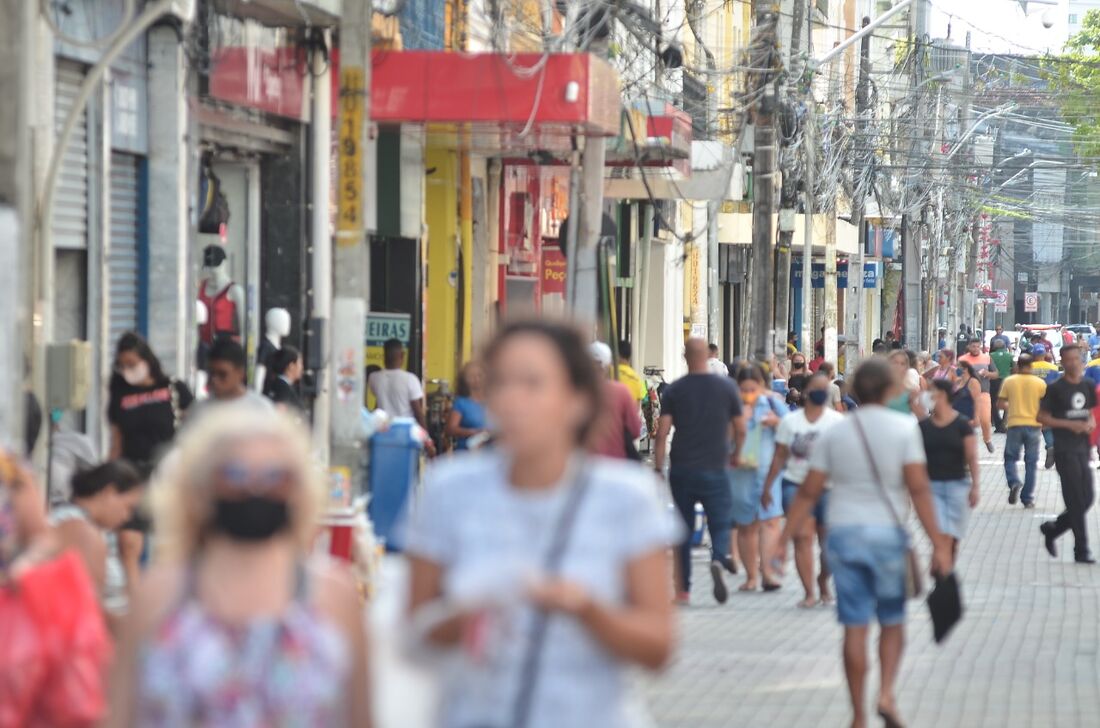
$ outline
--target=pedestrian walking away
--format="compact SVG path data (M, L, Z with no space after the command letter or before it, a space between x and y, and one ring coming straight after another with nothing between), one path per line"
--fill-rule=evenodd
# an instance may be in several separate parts
M967 353L959 357L959 362L969 364L972 368L972 375L977 378L981 390L975 401L975 414L982 431L984 445L991 454L994 450L992 440L992 425L991 382L1000 376L999 371L988 354L982 352L982 340L976 336L969 340Z
M1004 454L1004 467L1007 486L1009 490L1008 502L1013 505L1022 500L1025 509L1033 507L1041 439L1039 417L1040 403L1047 390L1046 382L1032 373L1033 357L1026 353L1020 355L1016 366L1017 372L1005 379L998 395L998 409L1005 411L1006 435ZM1022 483L1019 477L1017 464L1022 450L1024 457L1025 474Z
M776 448L769 471L764 483L761 506L768 509L771 505L772 486L776 478L781 477L783 511L788 514L798 490L809 472L809 461L815 442L832 426L843 419L843 415L828 406L828 388L831 383L826 375L819 373L811 378L806 387L804 408L782 419L776 433ZM795 566L804 591L804 599L797 604L801 609L832 602L829 586L829 576L824 548L826 529L825 511L828 497L828 485L801 529L793 535ZM814 542L815 534L821 547L820 570L816 578L817 593L815 591L814 558Z
M640 435L642 426L639 408L630 390L624 383L611 379L612 355L611 349L605 342L592 342L589 348L602 388L602 404L593 428L589 449L594 454L620 459L641 460L635 442Z
M444 651L448 659L442 675L442 703L437 724L446 728L500 726L601 728L630 726L627 675L629 667L661 668L673 654L675 616L669 596L668 550L683 532L659 500L659 481L640 465L585 454L586 440L599 415L602 383L579 332L541 320L506 325L486 350L486 404L498 435L494 449L456 456L429 471L410 531L410 624L416 644ZM705 372L705 343L699 364ZM724 379L703 374L715 383Z
M953 557L957 558L959 543L966 533L970 511L977 507L980 495L978 459L976 441L970 422L953 408L951 401L952 388L949 382L937 379L932 388L933 407L931 416L921 421L920 426L926 454L929 479L939 529L953 541Z
M1092 471L1089 465L1089 435L1096 425L1091 411L1097 404L1094 382L1083 377L1085 363L1082 350L1076 345L1062 347L1061 360L1064 371L1063 376L1048 386L1040 405L1039 422L1052 429L1054 436L1054 454L1055 464L1061 483L1065 509L1056 520L1043 523L1040 527L1048 553L1055 558L1057 538L1068 531L1073 531L1075 562L1091 564L1095 563L1088 546L1086 515L1095 498Z
M745 442L729 478L733 508L733 520L740 557L746 572L746 579L739 591L754 591L759 587L766 591L775 591L781 587L779 577L766 559L778 538L783 511L781 484L773 477L767 499L763 497L766 478L770 470L776 442L776 428L789 411L781 398L769 390L763 370L755 363L741 371L738 378L744 408Z
M325 485L314 466L308 433L286 415L270 409L225 406L187 427L175 456L165 463L153 497L162 558L149 572L136 593L113 676L112 717L116 725L191 725L199 715L204 724L236 728L263 722L273 725L370 725L366 638L361 603L354 578L346 568L327 560L311 560L307 553L314 539Z
M832 483L826 515L828 525L827 558L834 577L839 620L844 627L843 659L853 711L853 727L862 728L867 725L865 691L868 631L872 618L879 622L880 689L876 709L889 726L901 726L894 690L903 652L906 591L905 578L909 537L903 526L910 499L920 522L933 545L933 571L946 575L952 568L950 546L939 530L929 486L924 448L917 420L887 409L884 404L902 390L902 384L886 361L876 357L861 364L852 379L852 387L862 407L824 433L814 445L809 471L793 503L775 555L776 562L784 563L788 546L822 494L827 480Z
M992 408L992 422L994 431L1002 434L1006 433L1006 424L1001 410L996 404L1004 381L1012 374L1013 364L1013 356L1006 343L1007 337L994 337L991 343L990 359L997 371L998 377L989 380L989 392Z
M669 434L676 428L669 454L669 480L673 500L688 532L693 529L696 503L700 503L705 513L712 551L710 568L715 599L723 604L729 596L722 571L736 572L731 555L731 529L733 525L733 506L728 469L736 462L745 438L746 431L739 387L730 378L713 376L709 373L707 345L703 339L690 338L685 345L685 357L689 374L670 384L662 398L662 411L654 452L654 464L658 473L663 473ZM691 543L687 540L679 546L677 565L677 601L687 603L691 585Z

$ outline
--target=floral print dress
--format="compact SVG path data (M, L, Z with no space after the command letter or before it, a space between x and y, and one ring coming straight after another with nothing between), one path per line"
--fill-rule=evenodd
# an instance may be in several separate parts
M192 575L184 600L157 628L139 652L138 726L218 726L222 728L300 728L343 725L346 712L351 653L338 628L315 612L304 597L304 570L299 569L297 594L282 615L258 619L239 626L226 624L207 612L195 596Z

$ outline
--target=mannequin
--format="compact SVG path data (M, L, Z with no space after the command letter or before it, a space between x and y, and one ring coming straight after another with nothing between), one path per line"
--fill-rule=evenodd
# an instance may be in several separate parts
M197 399L205 399L207 383L206 360L208 345L199 340L197 347L196 366L191 384L192 391ZM206 305L200 300L196 300L196 321L200 328L207 324L209 320L209 314Z
M283 339L290 335L291 325L291 318L289 312L282 308L272 308L267 311L265 317L265 334L258 347L253 387L255 391L262 394L264 389L267 368L265 364L269 355L281 349Z
M208 309L208 321L199 328L200 340L205 344L210 345L218 335L229 336L239 341L243 330L243 317L245 306L243 291L230 277L226 251L219 245L208 245L203 251L203 269L198 298Z

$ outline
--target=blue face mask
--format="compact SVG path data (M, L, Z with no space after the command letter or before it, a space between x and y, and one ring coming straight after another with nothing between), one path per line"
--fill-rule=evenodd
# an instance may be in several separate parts
M828 392L825 390L813 390L806 394L808 401L817 406L821 406L826 403L828 396Z

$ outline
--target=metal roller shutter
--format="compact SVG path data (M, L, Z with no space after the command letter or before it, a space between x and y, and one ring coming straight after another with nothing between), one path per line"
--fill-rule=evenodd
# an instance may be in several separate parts
M65 150L55 193L52 226L53 241L56 248L75 249L86 249L88 232L88 153L87 116L85 111L75 126ZM59 134L84 78L84 67L80 64L59 59L56 66L55 111L55 128Z
M140 158L134 155L115 152L111 157L110 228L110 243L108 260L109 284L109 340L113 345L121 334L127 331L136 331L138 326L139 270L139 222L140 218L139 201L139 170Z

